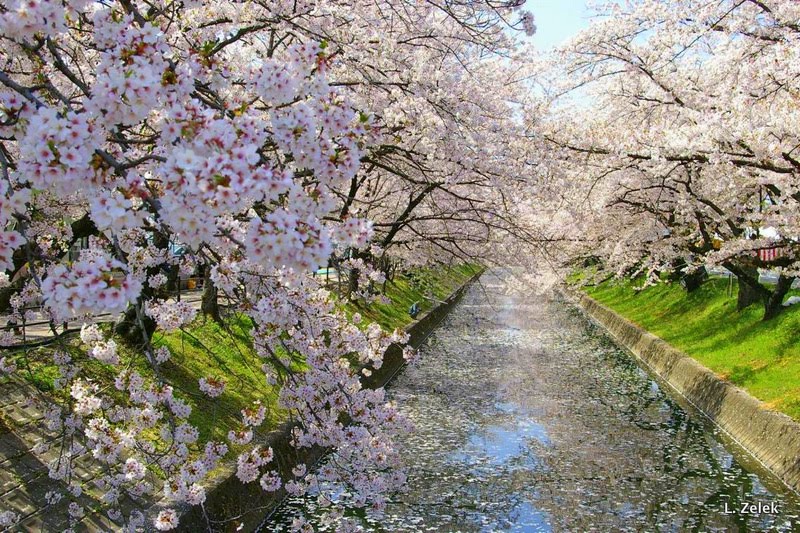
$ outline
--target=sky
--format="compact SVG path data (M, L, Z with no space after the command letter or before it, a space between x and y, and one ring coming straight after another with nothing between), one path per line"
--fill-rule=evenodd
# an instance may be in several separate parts
M585 6L585 0L527 0L525 8L533 13L538 30L532 39L535 45L540 51L544 51L565 41L587 26L589 22L589 13Z

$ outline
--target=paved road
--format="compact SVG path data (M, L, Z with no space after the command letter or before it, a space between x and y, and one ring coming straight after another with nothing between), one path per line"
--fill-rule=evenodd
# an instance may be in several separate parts
M25 327L19 326L21 342L34 341L52 337L53 333L49 324L47 315L40 311L33 311ZM118 319L120 315L96 315L87 320L77 319L70 322L68 328L80 327L84 322L89 323L114 322ZM181 300L189 302L195 307L199 309L202 295L202 289L181 291ZM334 269L321 269L316 272L317 277L329 283L334 283L338 281L338 275ZM2 314L0 318L0 331L5 331L11 329L8 323L9 315ZM58 333L64 330L62 325L57 328ZM224 298L220 299L224 304Z
M26 325L19 325L20 334L19 338L21 342L33 341L45 339L54 336L50 326L47 322L48 318L46 314L40 311L33 311ZM116 322L120 315L113 315L106 314L93 316L86 320L82 319L77 319L69 322L68 326L70 329L75 328L79 328L84 322L89 323ZM199 310L202 296L202 290L193 290L181 292L181 300L190 303ZM9 315L0 315L0 330L5 331L11 329L8 323ZM57 330L59 333L63 331L63 326L58 326ZM176 299L171 297L170 302Z

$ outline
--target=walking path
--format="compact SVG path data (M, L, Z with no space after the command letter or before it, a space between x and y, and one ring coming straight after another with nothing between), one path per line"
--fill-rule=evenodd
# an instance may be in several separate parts
M32 311L26 323L17 325L22 343L41 340L54 336L49 321L49 317L43 311ZM75 319L68 324L68 329L79 328L84 323L115 322L120 315L105 315L93 316L88 319ZM181 301L189 302L199 310L202 297L202 288L181 291L180 296ZM331 283L338 282L339 278L337 271L333 269L319 269L315 274L317 278L324 279L324 283ZM9 315L0 313L0 332L13 329L14 324L9 324ZM55 329L60 333L64 330L62 325ZM220 303L224 306L225 299L221 296ZM173 297L167 301L173 301L177 298Z
M28 321L24 324L17 324L20 342L27 342L41 340L54 336L46 314L41 311L31 311ZM115 322L121 315L104 314L92 316L87 319L82 318L74 319L68 323L68 329L79 329L82 324L89 323ZM181 292L181 301L188 302L195 308L200 309L202 294L202 289ZM14 325L9 323L9 315L0 315L0 330L5 331L12 329ZM60 333L64 331L63 325L57 327L56 331ZM175 301L175 298L171 298L167 301Z

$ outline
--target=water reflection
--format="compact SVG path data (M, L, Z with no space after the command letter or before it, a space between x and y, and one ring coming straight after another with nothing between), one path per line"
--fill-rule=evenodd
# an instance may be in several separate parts
M774 480L746 471L723 445L717 432L670 400L632 360L565 303L541 297L516 298L506 295L497 277L482 287L474 287L423 347L420 365L403 372L389 391L418 429L403 440L409 478L409 492L396 496L382 516L352 509L351 514L369 531L791 531L800 527L798 500L782 492ZM309 515L317 514L314 498L289 500L264 526L263 531L283 531L302 508ZM743 502L776 502L779 512L750 515L723 511L738 511Z

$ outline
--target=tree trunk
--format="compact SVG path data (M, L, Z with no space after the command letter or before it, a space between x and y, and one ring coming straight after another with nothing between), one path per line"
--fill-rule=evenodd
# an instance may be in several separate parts
M765 299L765 311L763 319L764 321L769 320L779 315L783 310L783 300L785 296L790 289L795 278L786 276L780 273L776 287L769 297Z
M347 295L349 299L351 294L358 291L360 287L359 284L359 270L355 269L351 269L348 274L347 287ZM368 263L371 259L371 254L367 251L352 250L350 257L355 260L361 259Z
M141 346L146 344L145 339L149 342L156 328L155 321L144 313L143 314L141 326L136 315L136 306L142 301L146 301L150 299L154 296L154 291L149 285L145 285L140 293L139 300L132 305L129 305L122 319L114 327L115 333L121 336L125 342L133 346ZM169 241L163 234L156 232L154 235L154 240L153 244L159 249L168 249ZM146 270L146 279L160 272L159 267L151 267Z
M114 327L114 332L118 335L130 346L141 346L145 345L144 336L149 340L155 331L156 327L155 321L145 314L143 317L144 331L144 335L139 325L136 314L135 304L129 306L125 312L123 317Z
M26 280L27 282L27 276L20 276L14 280L10 285L0 290L0 312L4 313L9 311L11 307L11 298L21 290Z
M169 269L167 273L167 283L165 284L167 288L175 291L177 296L180 294L181 288L180 269L178 265L172 265Z
M347 293L348 299L351 294L358 291L359 287L359 273L357 269L354 268L349 270L348 276Z
M755 287L754 283L758 284L758 270L754 267L744 267L737 275L738 292L737 301L737 311L741 311L753 304L765 301L766 298L764 292Z
M682 287L689 293L693 292L699 288L708 278L707 269L703 266L690 272L687 272L688 265L684 259L680 258L671 261L668 279L673 282L679 282Z
M739 292L736 309L740 310L760 300L764 306L764 313L763 320L769 320L779 315L783 309L783 300L796 278L780 274L775 289L770 290L758 282L758 270L753 266L748 265L743 266L728 262L722 265L737 276L739 287Z
M681 280L681 285L686 289L687 293L691 293L698 289L708 277L705 267L700 267L700 268L689 273L684 274Z
M223 322L220 314L218 300L218 291L213 282L210 276L211 269L207 266L204 269L204 282L201 304L201 310L205 316L209 316L216 322L220 324Z

